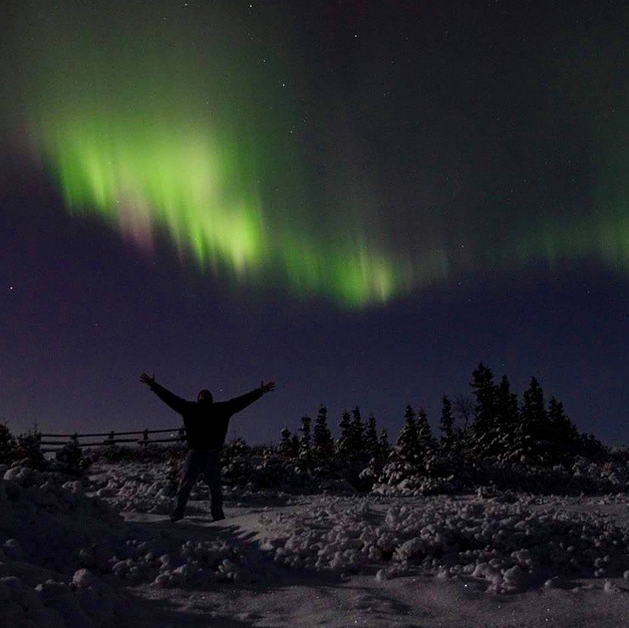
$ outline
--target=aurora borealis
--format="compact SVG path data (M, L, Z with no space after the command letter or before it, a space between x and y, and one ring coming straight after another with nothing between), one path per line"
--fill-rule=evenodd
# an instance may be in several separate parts
M94 391L106 390L124 427L134 427L145 410L136 399L135 372L155 370L161 381L183 392L193 382L235 395L250 377L276 379L279 388L269 426L251 428L258 438L275 438L277 429L322 401L334 408L358 404L395 428L395 411L407 403L432 407L444 393L467 392L466 378L479 360L512 376L520 391L533 373L585 430L606 424L611 438L624 438L628 372L621 341L629 331L625 294L629 278L628 148L629 144L629 72L626 50L629 11L613 2L401 0L247 1L9 0L1 25L0 180L2 184L0 346L0 413L27 426L54 406L55 423L63 424L75 403L98 424L109 419L110 407L94 408Z
M34 152L44 160L68 208L74 212L97 213L145 247L151 247L155 231L165 233L185 255L200 267L226 274L225 281L284 281L295 294L326 294L348 307L389 299L403 287L409 288L416 273L407 258L379 245L377 236L367 234L361 207L352 207L353 199L321 198L330 208L329 220L320 217L300 176L299 149L277 139L280 134L290 135L299 109L298 103L284 104L283 100L296 98L295 93L279 98L271 92L279 86L252 69L254 49L242 15L224 16L217 8L208 11L197 24L194 11L164 1L148 10L135 3L116 13L109 4L96 2L81 7L61 2L50 19L42 19L28 2L19 9L30 36L19 45L24 66L35 70L26 73L24 104ZM424 280L439 270L440 263L429 250L419 269ZM267 193L276 180L284 188L277 193ZM282 65L270 58L269 65Z
M345 77L347 92L324 102L317 83L328 71L329 59L317 59L321 68L307 75L315 56L309 45L289 56L300 36L314 45L307 14L303 24L285 7L269 12L256 23L254 5L230 9L213 4L203 10L194 4L160 1L148 8L134 1L117 7L106 3L59 3L44 16L37 1L21 3L17 15L20 37L16 46L23 69L21 94L34 153L43 159L70 211L99 214L143 247L152 247L155 233L166 234L188 261L238 283L283 283L296 295L327 295L342 305L354 307L387 300L487 265L517 266L590 258L628 267L627 218L612 190L599 192L598 198L573 198L571 208L543 192L552 185L553 165L534 152L514 169L515 185L490 177L498 159L512 162L517 152L531 153L513 116L507 60L505 93L484 94L474 86L464 92L470 102L446 103L443 125L462 107L478 110L476 98L500 112L493 119L479 109L475 127L457 129L461 136L446 138L457 161L448 172L437 172L433 130L435 111L422 112L428 80L418 71L418 111L399 118L394 138L408 133L416 145L399 154L399 173L418 194L400 199L390 180L378 187L372 176L374 166L361 154L365 136L390 151L392 112L361 102L352 92L353 77ZM558 65L546 70L541 64L525 72L543 72L539 82L556 80L569 108L572 86L562 76L569 44L541 36L537 45L555 49ZM382 65L379 53L388 32L376 37L368 32L365 37L372 46L355 69L368 84L367 68ZM478 66L467 68L472 81L488 82L497 68L482 46L475 46ZM554 113L548 104L547 110L526 112L550 134L565 133L549 116ZM401 100L395 80L399 55L389 53L391 100ZM478 162L465 154L476 141L492 151ZM352 116L361 106L371 118L368 125ZM528 194L528 204L516 205L510 196ZM584 54L593 54L597 42L583 45ZM597 148L603 161L612 145ZM336 25L324 25L332 39ZM595 167L588 176L605 178ZM529 109L526 92L519 106ZM515 53L509 63L520 63Z

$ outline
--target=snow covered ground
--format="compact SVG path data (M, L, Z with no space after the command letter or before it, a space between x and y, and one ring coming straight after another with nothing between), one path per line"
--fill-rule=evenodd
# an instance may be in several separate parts
M192 497L186 519L173 525L167 520L173 496L162 466L124 464L94 468L89 482L69 481L23 468L0 469L0 539L0 628L36 627L73 628L151 626L250 628L377 627L514 627L621 627L629 623L629 494L582 498L536 497L502 493L473 496L399 498L379 496L294 496L278 493L258 494L227 490L226 521L211 522L206 488L201 484Z

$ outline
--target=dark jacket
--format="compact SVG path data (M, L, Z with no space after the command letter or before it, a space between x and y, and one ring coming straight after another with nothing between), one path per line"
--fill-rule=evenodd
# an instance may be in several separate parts
M224 402L217 402L209 403L183 400L159 384L153 383L149 388L163 401L182 416L188 445L192 449L221 449L224 444L231 416L240 411L261 397L263 393L259 388L243 395Z

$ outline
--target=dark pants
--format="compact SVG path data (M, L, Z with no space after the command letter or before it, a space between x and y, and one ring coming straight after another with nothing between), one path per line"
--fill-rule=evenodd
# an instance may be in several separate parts
M211 495L211 512L213 519L220 519L224 518L222 506L221 477L221 450L204 450L190 449L184 461L177 494L177 505L174 513L183 516L186 505L191 491L199 475L203 474L205 481L209 487Z

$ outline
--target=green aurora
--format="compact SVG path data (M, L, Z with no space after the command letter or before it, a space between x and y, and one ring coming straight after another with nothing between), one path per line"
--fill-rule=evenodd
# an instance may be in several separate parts
M358 209L351 220L336 210L328 220L315 217L307 192L294 171L299 160L292 147L277 142L298 114L282 104L282 121L268 113L279 106L272 75L285 70L276 66L252 75L249 47L243 47L242 24L217 13L209 23L197 24L181 10L176 17L163 2L164 20L159 19L160 9L148 11L136 6L115 14L100 2L78 7L62 2L52 20L39 19L24 4L19 31L31 34L21 39L22 87L33 149L43 160L72 213L96 213L144 247L151 247L155 233L167 234L183 255L193 259L201 269L217 271L241 282L284 282L298 296L325 295L349 308L385 301L412 284L409 261L396 258L365 235ZM284 189L265 199L264 186Z
M282 283L297 296L323 295L350 309L377 303L486 265L521 266L541 260L553 264L577 258L597 258L615 266L629 266L629 221L623 198L616 199L613 210L565 215L540 207L525 220L495 208L481 224L469 213L460 216L432 204L429 211L418 197L406 230L359 182L370 174L329 147L328 174L312 182L313 165L305 158L294 132L309 110L296 78L300 60L288 60L277 45L263 49L247 35L246 16L215 11L205 22L167 2L157 2L148 9L136 4L112 12L107 3L59 3L53 19L41 17L34 4L25 0L15 14L19 27L20 93L34 152L44 161L70 212L96 213L147 249L158 234L170 237L180 252L202 268L243 284ZM609 207L625 188L604 181L598 187L597 207ZM294 46L278 18L264 24L270 41L280 37L286 50ZM610 165L612 175L627 168Z

